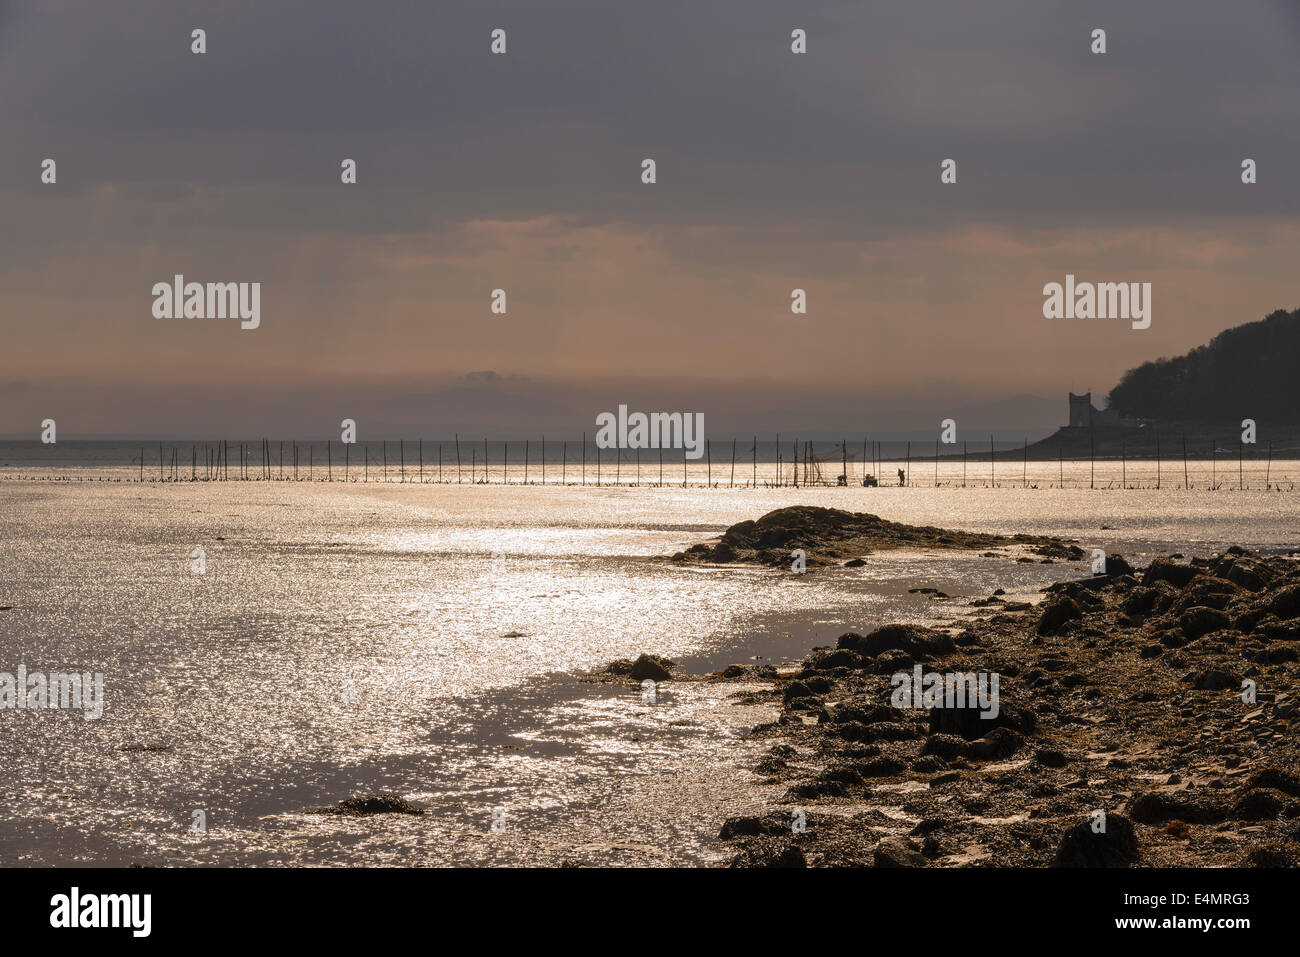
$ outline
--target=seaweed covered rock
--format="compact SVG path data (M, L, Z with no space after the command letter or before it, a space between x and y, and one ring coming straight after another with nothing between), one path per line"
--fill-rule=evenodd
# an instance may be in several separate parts
M736 868L802 868L807 866L807 861L804 853L800 847L791 841L775 848L759 845L748 845L728 865Z
M905 652L914 658L930 657L949 654L956 650L956 645L951 635L924 626L908 624L888 624L865 636L852 632L839 636L837 648L850 650L866 656L873 657L888 651L896 650Z
M629 671L629 677L639 681L644 680L665 681L671 679L670 667L676 663L671 660L660 656L646 654L641 654L633 663Z
M1127 867L1137 864L1141 858L1140 847L1132 822L1120 813L1105 814L1104 830L1096 830L1091 820L1082 821L1067 830L1060 841L1052 866L1070 868Z
M1179 625L1186 636L1190 639L1194 640L1212 632L1231 627L1231 620L1227 614L1214 608L1197 605L1189 608L1180 615Z
M765 783L786 785L785 800L825 802L835 810L797 844L819 866L916 866L915 853L934 866L1242 866L1283 866L1300 848L1300 635L1299 592L1300 556L1229 550L1215 557L1156 559L1143 573L1066 579L1048 587L1040 614L995 614L935 628L901 624L843 635L834 651L818 650L779 689L797 679L801 702L818 717L788 710L774 732L799 746L798 761L784 762ZM894 842L900 819L929 822L916 841ZM745 838L777 852L787 836L762 834ZM977 677L1000 675L995 716L990 681L981 699ZM1041 615L1055 605L1067 613L1046 623L1051 638L1038 634ZM1096 833L1089 810L1119 803ZM1259 701L1242 701L1243 680L1254 681ZM900 673L911 678L912 697L902 695Z
M1152 561L1145 571L1141 580L1141 584L1149 587L1159 582L1166 582L1180 589L1184 587L1199 573L1198 569L1189 565L1182 564L1168 558L1161 557Z
M412 804L398 794L377 794L371 796L352 798L331 806L320 808L311 813L319 814L358 817L392 813L417 816L425 813L423 809Z
M1083 612L1079 604L1072 598L1066 595L1060 595L1049 602L1043 610L1040 617L1037 630L1039 635L1046 636L1056 634L1066 622L1083 618Z
M936 707L929 710L928 730L931 735L950 735L968 741L974 741L984 737L994 730L1004 728L1017 732L1023 736L1033 735L1037 727L1037 719L1033 711L1025 705L1007 700L1006 696L1000 696L996 713L981 708L977 701L968 701L964 707Z
M1023 545L1042 554L1051 553L1075 560L1083 555L1079 547L1051 537L1020 535L1011 537L926 526L914 526L886 520L876 515L823 507L800 505L777 509L754 520L741 521L727 528L716 544L698 543L672 556L675 562L747 562L778 566L788 562L791 549L804 549L808 569L849 561L862 565L862 556L879 549L908 547L985 549L1000 546Z
M1194 792L1185 790L1177 792L1150 791L1135 796L1130 802L1126 810L1128 817L1137 822L1152 825L1175 821L1195 823L1216 823L1226 818L1226 812L1217 799L1209 798Z
M1268 611L1279 618L1286 620L1300 617L1300 585L1291 585L1283 588L1272 594L1269 600Z
M886 839L880 843L873 852L873 866L880 868L921 867L927 866L927 859L918 851L909 846L903 839Z

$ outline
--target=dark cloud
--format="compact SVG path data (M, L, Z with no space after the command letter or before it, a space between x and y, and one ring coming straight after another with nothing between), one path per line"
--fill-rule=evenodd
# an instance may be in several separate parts
M1300 14L1290 0L1234 4L1115 0L872 0L671 0L649 4L585 0L355 3L350 0L133 0L131 4L0 3L0 376L46 382L115 374L121 382L187 381L196 419L237 414L218 378L243 388L270 378L305 394L332 379L343 403L364 401L397 424L443 402L469 416L476 397L499 415L586 422L602 375L697 388L729 416L782 414L793 406L833 417L858 400L933 382L935 407L1053 393L1066 382L1105 392L1124 368L1160 353L1175 355L1226 327L1293 304L1297 194L1291 173L1300 155ZM1148 337L1045 324L1035 316L1039 288L1071 269L1155 279L1158 316ZM255 279L264 282L264 327L244 338L217 328L159 324L148 316L148 287L178 271L202 280ZM810 322L794 328L784 307L793 286L810 288ZM509 286L511 320L488 321L487 292ZM407 380L422 371L442 385L384 391L384 375ZM1247 189L1238 180L1242 157L1258 160L1260 183ZM939 187L939 162L957 159L959 186ZM58 187L38 183L40 160L58 159ZM338 184L341 158L358 160L359 185ZM489 55L492 28L508 30L509 55ZM658 184L639 184L641 158L657 159ZM792 28L808 31L809 54L789 53ZM157 397L122 406L146 424ZM190 30L207 30L208 54L190 54ZM92 394L69 384L59 398L74 408ZM1108 54L1088 51L1093 28L1107 30ZM779 381L779 402L760 398Z

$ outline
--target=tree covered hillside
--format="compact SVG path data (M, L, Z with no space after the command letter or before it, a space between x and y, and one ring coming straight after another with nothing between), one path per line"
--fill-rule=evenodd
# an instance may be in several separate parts
M1300 422L1300 309L1289 313L1279 309L1264 319L1225 330L1208 343L1178 357L1153 360L1129 370L1108 396L1108 406L1125 416L1170 421L1208 421L1230 416L1252 416L1277 422Z

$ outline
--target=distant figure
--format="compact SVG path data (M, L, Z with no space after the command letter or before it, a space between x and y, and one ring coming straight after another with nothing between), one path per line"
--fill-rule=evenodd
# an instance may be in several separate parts
M902 486L906 484L904 469L899 469L898 472L899 481L899 485Z

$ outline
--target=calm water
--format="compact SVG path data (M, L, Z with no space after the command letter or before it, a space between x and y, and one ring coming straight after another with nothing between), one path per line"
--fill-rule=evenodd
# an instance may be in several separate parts
M748 769L762 752L743 733L773 710L726 700L736 687L672 682L652 706L634 689L583 683L578 673L644 651L671 655L698 671L752 658L793 659L851 627L953 614L949 606L907 594L907 587L932 584L956 596L988 594L995 586L1022 593L1085 570L1082 565L1022 565L960 553L882 553L860 569L831 569L804 576L764 569L679 569L662 557L777 506L801 502L873 511L892 519L978 530L1059 534L1140 558L1157 551L1202 552L1231 542L1264 547L1295 546L1300 495L1283 491L1049 488L711 489L292 483L136 483L129 468L64 469L66 481L24 480L30 462L0 468L0 606L0 671L103 671L107 706L98 722L60 711L0 711L0 859L17 864L205 864L683 863L718 860L717 828L724 816L758 808L768 797ZM430 808L425 816L347 820L306 814L312 808L382 789ZM1048 484L1053 465L1030 467L1030 484ZM505 809L505 833L490 832L492 809ZM194 548L206 552L206 574L191 570ZM191 833L194 810L206 814L207 833Z

